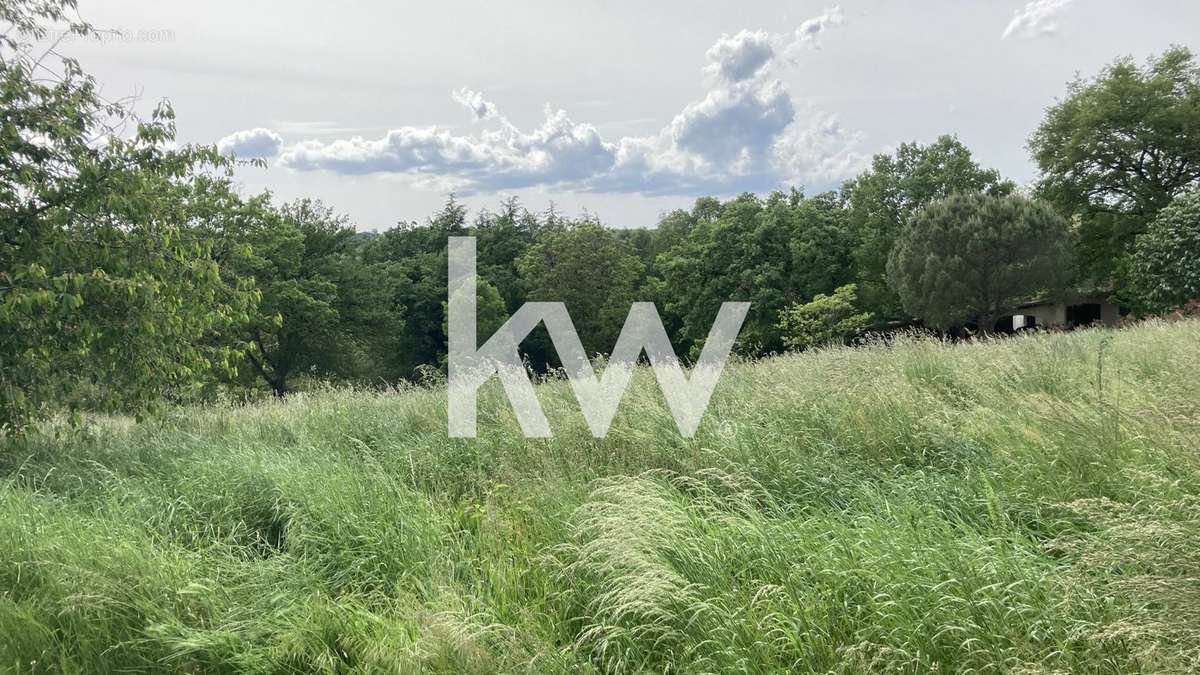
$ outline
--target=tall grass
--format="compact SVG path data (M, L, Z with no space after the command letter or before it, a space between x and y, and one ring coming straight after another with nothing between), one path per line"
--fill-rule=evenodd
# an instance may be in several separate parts
M566 383L549 381L538 389L556 437L524 440L498 386L481 395L479 439L447 438L444 391L429 388L389 394L338 390L250 406L182 409L139 425L119 418L5 442L0 450L0 670L15 672L482 672L1190 672L1200 664L1200 321L954 345L920 338L782 357L728 368L696 438L680 438L651 376L639 372L607 439L592 439Z

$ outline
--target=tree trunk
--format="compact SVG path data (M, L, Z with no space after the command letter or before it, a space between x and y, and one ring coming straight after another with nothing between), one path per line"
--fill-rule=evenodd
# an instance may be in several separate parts
M283 398L288 392L286 384L286 374L284 373L277 372L275 377L270 380L270 384L273 390L274 395L278 398Z

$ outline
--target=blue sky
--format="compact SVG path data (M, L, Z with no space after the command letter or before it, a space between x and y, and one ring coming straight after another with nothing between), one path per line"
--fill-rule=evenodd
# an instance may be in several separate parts
M696 196L800 185L812 192L836 186L860 170L871 155L906 141L929 142L942 133L956 133L984 163L1023 183L1035 177L1024 143L1048 107L1078 71L1090 75L1120 55L1142 60L1176 43L1200 49L1200 3L1182 0L1036 0L804 2L523 2L355 3L348 7L326 2L141 2L81 0L80 13L98 27L123 30L128 39L62 45L102 81L109 97L137 94L143 107L167 97L177 108L180 141L218 144L241 157L262 156L270 166L238 170L246 191L272 190L280 199L315 196L351 215L361 230L427 217L453 192L473 207L491 206L514 194L533 210L586 211L615 226L651 225L667 210L690 205Z

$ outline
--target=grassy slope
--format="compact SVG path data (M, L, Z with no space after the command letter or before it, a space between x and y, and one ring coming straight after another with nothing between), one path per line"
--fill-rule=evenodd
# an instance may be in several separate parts
M1183 671L1196 667L1200 632L1200 321L952 346L925 341L784 357L728 369L696 439L680 439L651 380L640 374L606 440L591 439L566 384L548 383L539 391L557 435L551 440L525 440L495 389L482 398L478 441L447 440L443 392L423 390L391 395L337 391L241 409L186 410L156 424L111 423L0 449L0 620L0 669L75 672L131 670L288 672L701 671Z

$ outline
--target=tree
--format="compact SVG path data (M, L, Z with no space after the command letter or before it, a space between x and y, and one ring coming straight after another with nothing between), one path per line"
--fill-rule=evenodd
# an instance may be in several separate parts
M983 168L974 160L969 150L954 136L941 136L931 145L903 143L893 155L879 154L874 157L871 168L842 187L849 211L849 224L858 239L853 255L861 306L873 312L883 322L908 318L895 291L887 284L887 259L897 238L914 215L931 203L961 193L984 193L996 196L1011 194L1015 188L1014 183L1002 179L997 171Z
M405 307L395 303L395 289L388 264L370 263L365 260L366 242L370 239L359 234L351 237L339 247L338 251L326 259L325 275L338 289L337 309L339 314L341 334L336 343L339 352L327 361L332 373L344 379L367 382L386 382L391 380L384 366L393 356L396 343L406 328Z
M355 233L348 220L317 200L302 199L272 210L263 197L255 217L245 219L236 233L237 240L250 246L245 255L229 260L240 274L254 278L262 297L259 310L244 328L254 348L246 356L254 371L280 397L289 391L289 378L300 372L308 371L335 378L352 378L361 374L365 342L402 328L400 314L377 289L383 286L350 250L350 241Z
M528 290L527 299L541 301L560 301L565 303L586 352L590 354L607 353L615 344L631 305L637 299L635 295L642 272L642 265L629 245L594 220L584 219L545 228L536 242L519 261L518 268Z
M403 331L390 343L389 356L382 364L384 376L389 379L414 378L421 366L435 366L443 359L447 349L444 308L448 286L447 253L448 237L466 235L466 209L451 198L444 208L424 225L416 223L401 223L385 232L366 246L362 254L366 262L380 266L383 273L380 280L390 288L390 305L403 308L406 320Z
M542 229L542 225L537 216L522 208L516 198L511 198L501 203L500 211L494 213L486 210L479 214L470 230L470 234L477 238L477 269L479 276L495 287L502 297L508 313L515 312L524 300L525 290L520 279L518 262L532 245Z
M230 163L210 147L171 148L175 130L171 108L160 105L149 120L138 120L126 106L103 100L94 81L69 58L50 65L30 54L57 55L22 43L46 35L41 22L66 23L74 3L17 1L0 5L0 19L14 28L0 38L0 309L0 426L20 427L31 418L67 402L97 409L136 411L156 401L191 392L215 370L233 371L243 344L209 339L248 317L257 295L240 279L224 276L212 254L212 243L197 235L193 222L214 203L228 203ZM73 22L71 30L83 36L92 33L88 26ZM117 133L132 124L132 133Z
M838 288L830 295L818 294L808 303L794 304L783 311L780 316L780 327L784 334L784 344L791 349L802 350L834 343L841 344L848 338L865 330L872 320L870 313L858 311L855 306L857 298L855 285L849 284Z
M668 282L668 275L676 276L688 261L686 257L681 258L681 253L687 249L695 228L705 221L701 218L702 204L710 201L715 203L719 212L719 201L706 197L698 199L693 210L676 209L664 216L653 230L653 245L645 252L650 260L643 260L646 274L638 293L646 300L655 304L663 321L665 329L677 352L686 353L691 344L684 337L679 289L673 278Z
M465 236L475 233L466 226L467 209L451 197L443 208L425 223L401 223L362 245L361 257L370 266L384 304L404 312L403 328L384 337L377 343L378 375L387 380L420 379L426 369L444 367L448 349L446 310L448 286L448 238L454 236ZM477 285L478 334L483 340L507 318L505 299L499 289L483 277L487 274L496 274L508 282L507 290L516 294L522 287L505 272L515 263L498 254L481 253L476 267L480 275ZM507 217L504 212L497 218L482 214L484 240L511 253L520 249L524 230L529 225L521 214L506 223ZM518 303L520 296L514 295L513 301ZM501 221L493 230L493 221Z
M1200 298L1200 191L1194 191L1177 196L1171 204L1161 211L1145 232L1137 237L1128 272L1132 293L1143 311L1158 313L1168 312Z
M723 204L710 198L698 200L691 214L675 213L664 219L664 236L673 243L656 258L656 267L662 275L661 283L650 284L667 314L666 325L674 334L678 351L697 354L723 301L748 301L752 304L738 341L738 350L751 353L773 352L785 347L778 321L780 312L793 303L806 301L819 293L828 293L851 280L851 248L854 242L838 198L829 194L808 198L798 191L773 193L765 199L747 193Z
M1081 267L1087 276L1106 285L1119 267L1118 261L1132 249L1133 240L1175 196L1200 184L1200 98L1200 74L1190 50L1178 46L1140 68L1129 58L1118 60L1093 80L1078 79L1069 85L1066 98L1051 108L1030 141L1030 148L1042 174L1036 194L1058 208L1063 214L1079 218Z
M854 279L854 250L857 240L849 222L848 211L844 208L839 196L833 193L825 193L814 197L795 201L790 208L793 224L793 232L790 239L790 265L796 297L809 298L834 292Z
M1067 222L1048 205L1017 196L998 197L978 194L958 194L925 207L899 237L888 261L889 280L898 293L906 311L936 328L947 329L973 323L984 333L992 330L997 319L1012 313L1024 301L1035 300L1062 290L1070 277L1071 239Z

